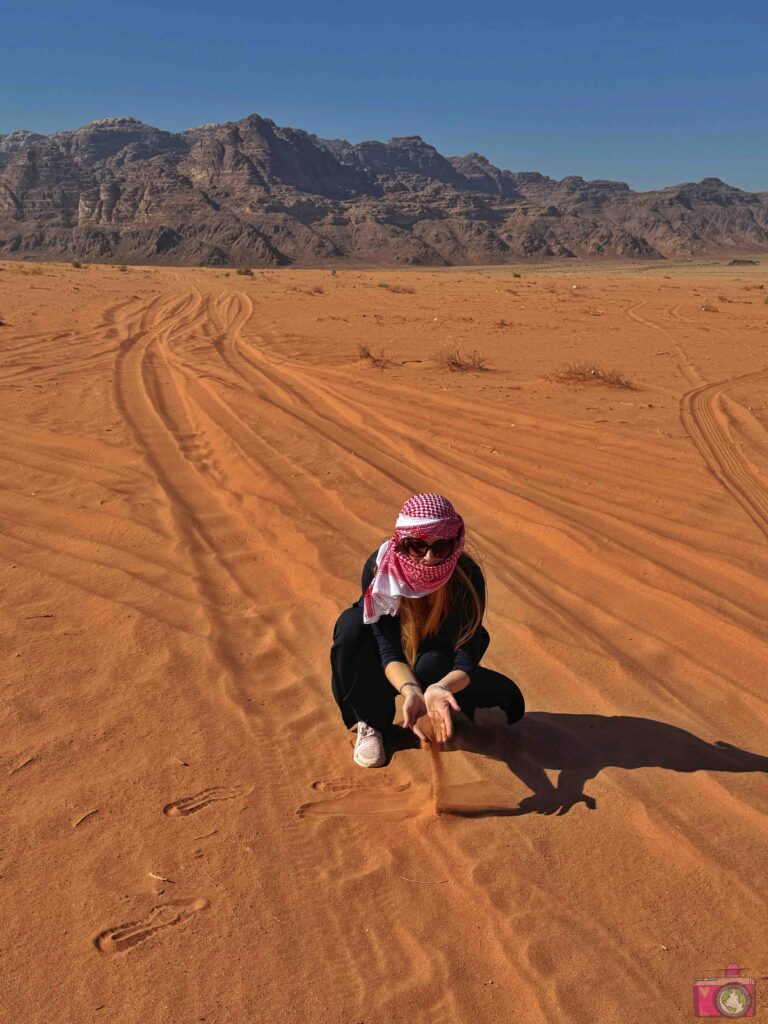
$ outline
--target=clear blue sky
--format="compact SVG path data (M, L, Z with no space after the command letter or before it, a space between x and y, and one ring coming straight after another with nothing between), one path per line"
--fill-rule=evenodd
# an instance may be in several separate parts
M768 3L745 2L728 14L726 4L674 2L634 5L626 14L617 3L442 2L431 0L356 0L285 0L281 3L160 0L156 3L79 0L5 0L0 27L0 134L21 127L43 132L74 128L101 116L130 115L168 130L241 118L251 112L324 136L358 141L417 133L447 156L478 150L498 165L514 170L538 170L559 179L567 174L626 180L638 190L715 176L749 190L768 190Z

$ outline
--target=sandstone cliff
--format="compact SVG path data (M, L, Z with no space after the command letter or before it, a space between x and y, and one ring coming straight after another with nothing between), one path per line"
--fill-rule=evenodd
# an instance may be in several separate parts
M198 265L317 265L344 261L404 265L494 264L529 258L594 256L648 258L734 254L768 250L768 193L746 193L715 178L637 194L626 183L568 177L559 182L535 172L514 172L496 167L478 152L446 158L417 135L353 144L341 139L324 139L253 114L239 121L169 133L127 117L96 120L77 130L41 135L19 130L0 137L0 257Z

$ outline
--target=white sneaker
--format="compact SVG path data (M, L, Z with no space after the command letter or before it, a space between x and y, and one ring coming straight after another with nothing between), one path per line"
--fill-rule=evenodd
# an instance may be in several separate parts
M353 760L362 767L380 767L385 764L386 758L382 734L361 720L358 724L357 737L354 749Z

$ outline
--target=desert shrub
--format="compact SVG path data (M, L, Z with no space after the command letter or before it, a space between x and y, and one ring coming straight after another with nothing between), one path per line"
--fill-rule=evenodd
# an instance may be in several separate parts
M78 269L82 269L83 265L80 261L74 260L71 264L73 268Z
M378 355L372 352L367 345L358 345L358 358L362 360L367 360L373 365L379 368L385 368L392 365L392 360L386 356L383 348L379 351Z
M128 271L128 267L126 266L119 266L118 269L121 272L126 272Z
M324 288L320 285L314 285L309 288L305 290L307 294L324 294Z
M394 285L384 282L379 282L378 287L387 289L393 292L401 294L415 294L415 289L410 287L398 285Z
M237 276L253 276L253 270L249 268L238 268L236 272Z
M435 359L440 367L454 371L487 370L487 359L476 351L469 353L463 353L457 345L447 344L436 353Z
M767 304L768 306L768 296L765 296L763 300L764 304Z
M723 302L724 303L728 303L732 301L732 300L725 295L722 295L722 294L718 296L719 301Z
M584 382L597 381L615 387L630 389L634 387L633 383L619 371L615 369L607 369L590 360L583 360L569 363L559 370L547 375L547 379L554 380L563 383Z
M512 278L521 278L522 276L522 274L518 272L513 272L512 276L514 277Z
M704 311L712 313L719 312L717 308L713 306L708 304L704 304L700 308Z
M332 277L338 276L337 275L337 270L335 269L331 269L330 273Z

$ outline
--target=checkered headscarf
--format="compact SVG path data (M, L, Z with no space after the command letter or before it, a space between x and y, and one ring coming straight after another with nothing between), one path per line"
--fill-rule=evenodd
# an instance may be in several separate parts
M369 624L377 621L382 614L398 615L401 597L418 598L438 589L448 581L464 548L465 539L464 522L447 498L435 493L419 493L408 499L403 505L397 518L393 535L380 546L377 556L377 571L364 596L364 622ZM407 537L422 539L429 543L439 539L450 538L458 535L459 539L451 556L436 566L413 561L396 549L396 543Z

